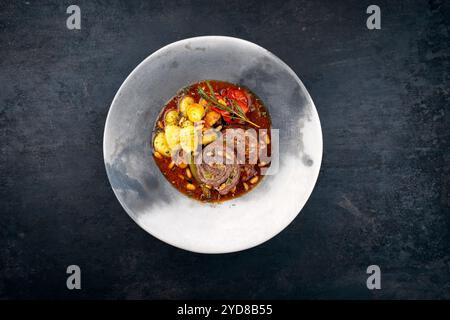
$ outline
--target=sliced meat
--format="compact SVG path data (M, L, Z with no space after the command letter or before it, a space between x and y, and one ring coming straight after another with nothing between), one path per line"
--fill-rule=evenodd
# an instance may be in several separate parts
M234 165L214 164L210 165L203 163L197 166L198 174L199 179L204 183L213 187L217 187L224 182L230 175Z
M240 176L240 166L236 165L233 168L231 173L225 182L223 182L220 186L216 187L216 190L222 195L224 195L231 191L234 187L238 184Z
M213 187L222 195L227 194L239 182L240 172L240 168L236 163L233 151L229 148L225 148L222 141L218 140L206 146L202 152L202 158L197 160L197 171L199 180L205 184Z

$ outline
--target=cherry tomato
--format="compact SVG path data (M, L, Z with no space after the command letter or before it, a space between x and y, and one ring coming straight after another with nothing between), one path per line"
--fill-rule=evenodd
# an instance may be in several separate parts
M230 104L230 102L226 98L233 100L237 103L244 113L247 113L249 109L248 104L248 99L246 95L241 90L230 88L228 88L223 91L223 95L216 94L216 99L226 101L228 107L236 108L235 106ZM215 107L211 107L214 111L219 112L227 123L237 123L240 121L239 119L231 118L230 113Z
M240 90L238 89L228 88L226 91L225 96L231 99L235 100L244 113L247 113L249 109L248 104L248 99L246 94Z

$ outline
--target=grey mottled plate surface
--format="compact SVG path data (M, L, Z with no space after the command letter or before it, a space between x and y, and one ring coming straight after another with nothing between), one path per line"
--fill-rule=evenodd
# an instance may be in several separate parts
M104 159L109 180L116 196L128 214L146 231L163 241L183 249L204 253L224 253L247 249L268 240L285 228L298 214L311 194L319 173L322 156L322 135L319 118L312 99L296 74L281 60L265 49L250 42L235 38L216 36L206 36L182 40L168 45L149 56L127 77L114 98L106 122L104 136ZM260 97L270 112L273 128L279 129L279 167L276 175L266 176L260 185L244 196L218 204L205 204L191 199L178 192L164 177L154 162L151 153L151 133L155 120L164 104L183 86L205 79L216 79L245 85Z

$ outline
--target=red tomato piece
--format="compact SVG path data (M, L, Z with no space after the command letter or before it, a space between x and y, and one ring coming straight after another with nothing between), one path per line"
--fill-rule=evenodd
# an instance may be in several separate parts
M225 96L230 99L235 100L244 113L247 113L249 109L248 104L248 99L246 94L245 93L238 89L228 88L226 91Z
M217 107L211 107L212 110L217 112L221 114L224 120L228 123L236 123L240 120L236 119L232 119L229 112L221 109ZM221 100L226 101L224 97L218 94L216 94L216 99L220 101ZM230 107L229 103L227 101L227 106Z
M247 95L239 89L230 88L226 88L223 92L223 96L216 94L216 99L226 101L228 107L235 108L235 106L230 103L228 99L233 100L237 103L244 113L247 113L249 109ZM237 123L240 121L239 119L231 118L230 113L215 107L212 107L211 109L221 114L227 123Z

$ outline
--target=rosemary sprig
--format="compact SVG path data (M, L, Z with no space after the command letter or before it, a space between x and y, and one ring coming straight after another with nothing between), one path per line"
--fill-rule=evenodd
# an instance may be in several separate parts
M213 97L215 94L215 93L209 81L206 81L206 83L210 92L210 93Z
M199 87L198 90L198 94L203 98L211 103L216 107L219 109L227 112L230 113L230 118L243 120L244 121L251 124L256 127L258 128L261 127L248 119L240 106L233 100L231 100L232 104L236 109L231 108L228 106L221 103L212 95L208 95L203 89ZM208 81L207 84L209 88L213 95L214 90L213 92L212 88Z
M243 115L245 115L244 111L242 109L239 105L235 100L228 99L234 107L236 109Z

